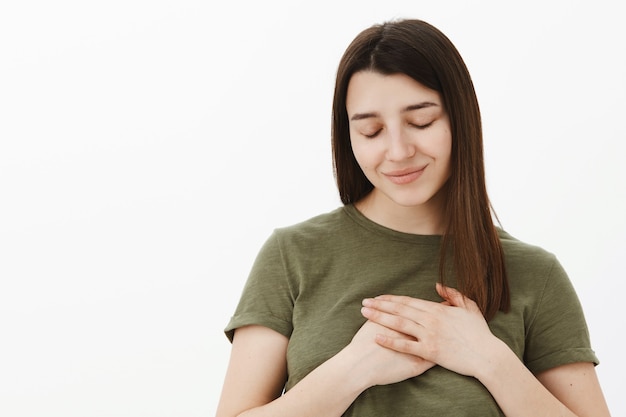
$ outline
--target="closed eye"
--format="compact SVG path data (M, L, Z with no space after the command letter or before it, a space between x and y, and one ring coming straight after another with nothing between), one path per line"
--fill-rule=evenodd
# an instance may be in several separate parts
M427 128L431 126L434 122L435 121L432 121L426 124L421 124L409 123L409 125L415 128L422 130Z
M378 130L370 134L362 133L363 136L369 139L372 139L379 135L379 133L383 130L381 129Z

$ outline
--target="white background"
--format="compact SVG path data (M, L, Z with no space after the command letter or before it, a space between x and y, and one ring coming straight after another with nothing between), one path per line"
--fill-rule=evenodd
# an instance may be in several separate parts
M623 394L625 366L623 353L626 234L626 167L624 163L626 75L624 15L614 1L543 1L506 5L502 2L370 1L299 2L246 0L233 2L120 0L106 1L4 1L0 7L0 416L205 416L214 414L230 349L222 330L233 311L255 254L273 228L290 224L339 206L330 163L329 123L333 78L340 55L354 35L369 25L397 17L422 18L438 26L457 45L473 76L483 115L489 192L505 229L517 237L555 252L569 273L585 308L595 349L602 362L597 369L613 415L626 416Z

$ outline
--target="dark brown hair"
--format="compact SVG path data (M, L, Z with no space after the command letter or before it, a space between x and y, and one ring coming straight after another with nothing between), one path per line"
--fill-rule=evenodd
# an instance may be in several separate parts
M445 230L442 241L440 261L440 279L444 283L446 272L446 258L450 253L458 290L476 302L487 319L491 318L500 310L507 312L510 307L510 295L502 248L492 217L492 210L487 194L485 181L480 110L471 78L463 60L455 47L447 37L432 25L420 20L400 20L370 27L361 32L348 47L339 64L334 95L332 121L332 146L335 175L341 199L344 204L354 204L374 189L356 161L351 147L346 102L348 85L353 73L366 70L386 74L405 74L425 86L440 93L444 107L449 117L452 137L451 160L451 175L446 186Z

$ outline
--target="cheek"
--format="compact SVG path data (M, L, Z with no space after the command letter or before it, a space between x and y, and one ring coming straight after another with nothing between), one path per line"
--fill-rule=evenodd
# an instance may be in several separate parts
M449 162L451 155L451 140L449 140L442 144L441 151L441 155L440 157L448 162Z
M364 170L373 164L371 160L372 158L371 151L372 150L368 151L368 146L365 144L356 144L352 141L352 151L355 158L359 166Z
M367 170L370 164L367 158L363 157L363 155L357 151L355 151L354 154L356 160L358 165L360 166L363 171Z
M446 179L451 176L451 155L452 141L449 137L442 147L442 153L440 157L444 167Z
M431 143L431 154L441 161L443 162L447 162L450 160L452 144L452 140L449 131L445 131L436 137Z

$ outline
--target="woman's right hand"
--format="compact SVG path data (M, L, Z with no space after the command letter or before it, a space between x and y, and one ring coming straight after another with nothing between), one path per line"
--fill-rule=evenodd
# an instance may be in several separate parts
M350 343L336 355L320 365L288 391L282 394L287 375L286 355L288 343L287 337L263 326L245 326L236 330L230 360L216 416L276 417L283 416L341 416L364 390L375 385L384 385L402 381L421 374L434 365L414 355L398 352L376 343L376 336L380 334L392 337L408 337L369 320L357 332Z
M383 347L376 342L376 335L383 335L396 338L405 338L415 340L408 336L400 333L368 320L357 332L350 343L344 350L344 354L354 355L359 360L360 366L365 373L369 383L368 386L393 384L420 375L436 364L414 355L399 352Z

